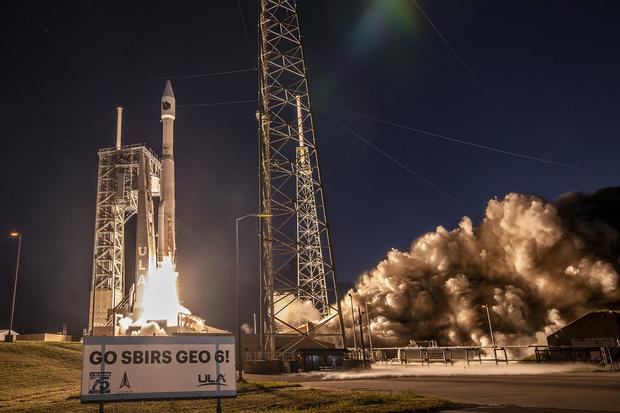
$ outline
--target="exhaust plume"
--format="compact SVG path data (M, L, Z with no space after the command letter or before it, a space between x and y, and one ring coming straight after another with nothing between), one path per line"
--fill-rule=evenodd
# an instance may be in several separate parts
M484 304L488 304L497 345L545 343L545 336L592 309L619 307L620 227L620 188L608 188L591 195L572 193L564 195L553 204L537 196L510 193L503 198L489 200L482 223L476 227L468 217L463 217L456 229L448 230L441 226L415 240L408 251L391 250L383 261L359 279L352 293L359 304L368 303L371 329L375 345L405 345L412 339L422 340L435 339L441 345L490 345L491 341ZM351 319L349 305L343 299L342 308L350 335Z
M141 317L136 323L141 326L153 320L166 320L169 326L177 326L177 321L178 313L192 314L189 310L181 305L179 300L177 284L178 274L169 256L165 256L159 266L155 268L149 276L144 293L144 311Z
M168 326L177 326L179 312L187 315L191 314L190 310L181 305L178 295L178 274L169 256L165 256L159 266L150 270L148 280L145 286L143 296L143 303L144 309L140 318L136 320L129 316L122 318L119 322L119 330L121 335L126 335L130 327L139 327L139 331L133 331L130 335L166 335L165 330L158 325L156 321L164 320ZM202 331L204 326L200 320L197 321L202 325L198 325L198 331Z
M277 321L276 323L278 328L286 330L291 328L285 324L297 327L307 322L314 322L321 319L321 315L311 301L302 300L291 294L282 294L276 293L274 297L274 312L279 320L283 322Z

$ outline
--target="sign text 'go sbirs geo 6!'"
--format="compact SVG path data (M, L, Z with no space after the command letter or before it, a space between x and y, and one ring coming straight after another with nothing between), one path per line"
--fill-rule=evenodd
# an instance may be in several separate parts
M84 338L81 395L81 402L98 402L128 400L144 400L196 398L235 397L237 393L235 375L235 344L233 335L209 335L191 336L157 336L121 337L89 336Z

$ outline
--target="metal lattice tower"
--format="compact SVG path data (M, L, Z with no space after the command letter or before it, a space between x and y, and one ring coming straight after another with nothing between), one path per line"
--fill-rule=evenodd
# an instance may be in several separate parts
M311 163L308 149L305 145L303 125L302 123L303 113L299 96L296 96L298 124L299 145L296 149L296 162L297 172L296 176L297 194L297 245L303 248L298 249L297 271L298 297L303 300L311 301L323 316L329 316L329 309L323 255L321 246L320 227L316 205L316 197Z
M153 204L152 199L154 192L150 186L145 187L146 182L150 182L151 176L160 176L160 162L144 145L130 145L119 148L106 148L98 152L99 159L97 188L95 230L89 318L89 326L93 335L96 328L111 326L113 321L111 316L115 309L125 305L130 308L133 292L125 295L125 252L124 229L127 222L133 215L139 214L137 238L138 242L148 238L144 243L145 247L137 244L136 269L137 276L148 270L150 256L154 256L154 229L152 217ZM103 334L110 334L104 329ZM147 236L142 236L143 231Z
M261 278L262 284L264 324L264 350L269 357L277 357L277 352L291 351L306 338L320 346L318 339L322 338L344 347L344 327L336 285L336 279L316 143L302 42L295 0L260 0L259 25L259 169L260 212L272 217L260 220ZM311 302L323 318L304 327L292 325L284 320L284 313L295 297ZM293 337L285 347L277 349L275 340L278 335Z

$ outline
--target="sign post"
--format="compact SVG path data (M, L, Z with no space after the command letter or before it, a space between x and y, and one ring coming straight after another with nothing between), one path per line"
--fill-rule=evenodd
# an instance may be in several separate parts
M150 400L237 397L235 373L235 345L234 336L227 334L210 334L206 335L152 336L88 336L84 338L81 398L81 403L96 403L137 400Z

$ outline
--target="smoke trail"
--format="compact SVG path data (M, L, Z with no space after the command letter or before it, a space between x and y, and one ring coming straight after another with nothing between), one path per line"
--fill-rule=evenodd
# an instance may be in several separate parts
M564 195L554 205L536 196L511 193L503 199L489 200L481 225L475 227L469 217L463 218L456 229L449 231L441 226L415 240L408 251L391 250L383 261L358 280L354 297L358 303L368 303L371 328L375 345L402 345L413 339L435 339L442 345L491 344L484 303L488 303L497 344L531 344L537 341L543 343L545 335L592 309L620 306L619 278L620 222L617 213L620 209L620 188L608 188L590 196L574 193ZM342 307L349 330L351 317L348 303L343 300Z

